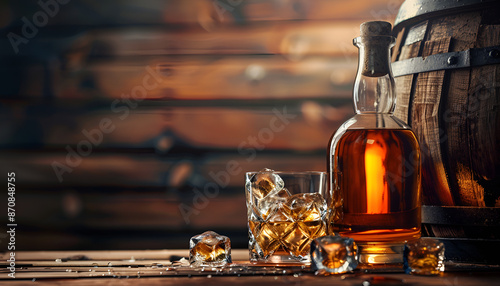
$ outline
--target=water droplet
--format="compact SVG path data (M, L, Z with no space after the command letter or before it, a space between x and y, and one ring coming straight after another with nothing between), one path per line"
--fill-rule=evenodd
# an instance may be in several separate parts
M296 278L299 277L299 274L296 273L292 276Z
M62 263L62 259L60 258L58 258L54 260L56 261L54 262L58 263Z
M36 278L34 278L33 277L32 282L35 282L36 280Z
M158 274L162 275L164 273L160 271L160 273Z
M183 257L177 262L180 263L180 266L189 266L190 264L189 260L187 260L187 259Z
M94 267L98 267L98 263L92 263L93 268Z
M212 278L212 275L207 275L207 278Z
M135 256L131 256L131 260L130 258L129 262L135 262L136 261L134 257Z
M110 267L112 267L112 263L110 262L108 262L107 266Z
M278 277L276 276L274 276L274 280L278 280Z

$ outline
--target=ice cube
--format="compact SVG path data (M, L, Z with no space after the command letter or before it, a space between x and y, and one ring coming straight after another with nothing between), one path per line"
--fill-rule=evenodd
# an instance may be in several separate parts
M288 199L291 195L289 191L286 187L284 187L279 191L274 195L274 196L286 199Z
M257 208L259 212L262 219L267 220L268 217L272 216L277 212L279 208L286 204L287 200L286 198L277 196L273 196L271 195L257 202L258 207Z
M274 223L279 222L293 222L291 215L291 211L289 207L287 206L286 201L286 199L273 197L274 203L271 208L274 208L267 221L270 222Z
M223 266L231 262L231 249L230 240L228 237L220 235L212 231L207 231L202 234L194 236L190 239L190 252L189 261L192 266L205 266L214 267Z
M336 274L343 273L354 270L357 267L359 258L358 247L352 238L344 237L337 235L325 236L314 239L311 245L310 253L311 261L311 268L317 271L316 274L322 274L331 273Z
M443 243L436 239L430 238L423 238L406 243L404 254L404 266L405 272L409 274L428 275L437 275L444 271L445 267L444 262L444 258L445 248Z
M272 194L277 194L284 188L284 183L282 179L279 175L275 174L273 170L265 168L260 171L253 176L246 184L247 190L249 190L253 196L257 198L258 200L263 199L268 196Z
M263 220L265 220L269 217L273 215L282 205L286 203L290 196L290 192L285 188L283 188L277 192L270 194L264 198L256 201L258 211Z
M295 194L288 199L287 204L291 210L292 216L294 220L307 221L316 221L321 220L327 208L326 202L320 194L316 193L298 193L300 194Z

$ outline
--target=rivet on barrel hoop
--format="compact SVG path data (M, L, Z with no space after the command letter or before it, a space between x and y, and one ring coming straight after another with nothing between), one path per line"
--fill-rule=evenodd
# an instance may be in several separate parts
M453 65L457 63L458 61L457 57L455 56L450 56L447 60L448 65Z
M489 57L492 58L498 58L500 55L500 54L499 50L495 49L491 50L489 53Z

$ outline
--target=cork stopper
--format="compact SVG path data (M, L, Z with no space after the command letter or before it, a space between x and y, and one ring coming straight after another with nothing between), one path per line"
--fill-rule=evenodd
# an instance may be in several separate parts
M360 58L363 75L371 77L379 77L390 73L389 62L389 51L393 38L391 35L391 30L392 26L389 22L381 21L371 21L362 23L360 27L360 37L355 39L354 44L359 47L361 46L365 47L360 52Z
M390 23L389 22L381 21L368 21L370 22L365 22L361 24L360 29L360 36L391 36L391 31L392 27Z

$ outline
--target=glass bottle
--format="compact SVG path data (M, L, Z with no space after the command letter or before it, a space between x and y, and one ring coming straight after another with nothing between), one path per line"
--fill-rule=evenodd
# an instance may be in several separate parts
M379 265L403 263L403 252L405 241L419 239L421 226L420 203L420 149L415 135L408 125L393 115L396 100L395 85L390 66L390 50L395 41L391 34L391 24L387 22L374 21L361 24L361 36L353 40L354 45L359 48L358 69L355 81L353 96L356 115L344 123L331 138L328 147L328 168L330 189L336 203L331 207L335 209L331 222L332 230L355 240L360 248L360 266L375 267Z

